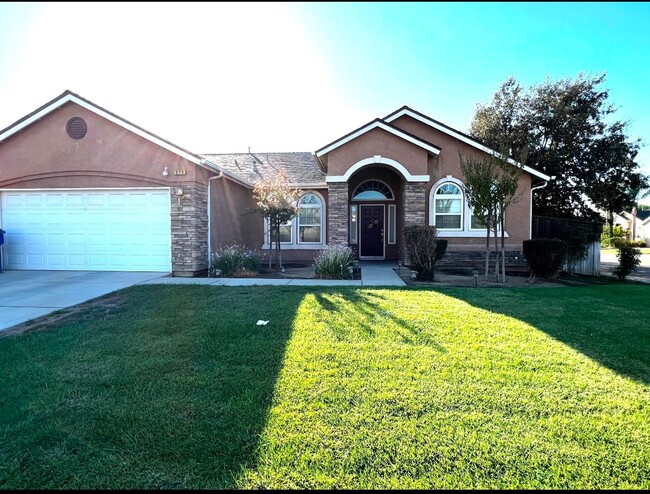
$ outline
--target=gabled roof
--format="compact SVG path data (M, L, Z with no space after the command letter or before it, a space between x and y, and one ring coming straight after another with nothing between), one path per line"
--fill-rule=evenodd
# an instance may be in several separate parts
M501 154L476 140L468 135L463 133L406 106L403 107L388 115L383 120L389 123L405 115L415 119L435 129L453 137L484 152L503 159L504 158ZM551 177L529 166L524 165L523 170L544 180L549 181ZM507 161L517 167L521 164L508 157Z
M225 174L237 177L251 187L257 182L273 177L283 168L287 173L290 185L303 188L310 187L314 188L326 187L325 174L312 152L274 152L272 153L241 153L219 154L202 154L201 156L219 169L223 170Z
M66 89L64 93L45 104L31 113L20 119L6 128L0 131L0 143L55 110L67 103L72 102L152 142L185 159L198 165L203 165L200 157L163 139L128 121L76 94Z
M638 211L637 212L637 219L643 222L644 222L650 218L650 210L640 210Z
M441 148L435 145L425 141L420 138L391 125L382 119L378 118L319 149L315 153L319 158L346 143L374 129L379 128L399 137L420 147L436 155L440 153Z

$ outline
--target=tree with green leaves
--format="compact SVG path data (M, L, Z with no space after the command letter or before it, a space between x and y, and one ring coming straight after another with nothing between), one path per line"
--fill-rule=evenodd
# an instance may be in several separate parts
M470 129L470 135L496 150L504 142L508 142L512 155L526 154L528 163L548 175L556 177L533 196L533 211L537 215L594 219L600 216L591 205L601 206L606 202L613 202L605 207L616 207L629 201L635 193L634 183L647 184L640 173L638 164L634 161L640 144L639 140L630 141L626 134L627 123L614 120L615 108L608 102L609 92L601 88L606 74L591 77L580 74L575 79L549 80L525 90L512 76L505 81L488 104L478 105ZM617 181L612 188L612 180Z
M253 195L258 207L254 210L263 216L268 222L268 240L269 246L275 245L277 268L282 269L281 240L282 228L299 213L298 200L303 191L290 187L286 170L281 169L276 175L268 179L257 182L254 187ZM272 255L269 254L269 270L272 264Z
M460 155L460 166L464 181L464 191L470 207L478 221L486 227L486 250L484 274L487 280L489 275L490 237L494 233L495 259L495 276L497 281L505 282L505 213L508 207L518 200L517 193L522 164L511 159L503 152L479 158ZM501 248L498 252L498 235L499 229L501 234Z
M587 193L593 203L606 213L606 218L609 225L610 237L613 233L613 217L614 213L632 209L637 203L639 199L647 195L647 190L650 185L649 177L639 172L634 160L638 151L638 145L631 146L626 140L622 124L612 126L610 134L601 138L595 142L593 155L594 163L593 172L594 176L588 185Z

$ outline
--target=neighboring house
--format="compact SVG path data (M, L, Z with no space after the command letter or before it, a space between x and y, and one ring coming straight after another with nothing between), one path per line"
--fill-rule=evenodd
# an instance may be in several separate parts
M613 215L614 224L618 224L625 230L629 232L629 240L645 240L646 245L650 245L650 210L638 210L636 216L629 212L623 212Z
M7 231L3 255L5 269L49 269L171 271L178 276L191 276L206 272L210 251L234 241L254 249L269 249L268 230L260 216L249 212L255 207L253 184L286 168L291 184L304 192L300 200L301 214L280 230L284 261L311 262L318 251L332 244L350 245L363 260L404 259L402 228L408 224L436 225L440 236L449 240L446 263L473 263L481 258L485 243L485 230L476 224L463 192L459 153L478 158L495 152L468 136L407 107L372 121L314 152L215 154L196 155L165 140L68 91L0 132L0 227ZM506 249L510 263L523 265L522 242L530 237L532 189L543 186L551 177L526 166L519 182L518 201L509 207L505 216Z

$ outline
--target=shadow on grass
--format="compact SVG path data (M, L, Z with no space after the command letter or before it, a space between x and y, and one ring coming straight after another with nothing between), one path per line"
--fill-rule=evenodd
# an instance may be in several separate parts
M597 286L546 288L502 288L492 289L452 288L435 290L448 296L454 297L480 309L509 316L525 322L573 348L617 373L650 386L650 324L648 324L647 305L650 295L650 286L639 285L609 284Z
M399 341L406 344L419 345L427 345L442 353L446 352L445 348L433 339L432 334L427 328L420 325L416 313L411 321L396 315L395 311L387 310L386 295L391 290L373 289L353 289L342 291L321 291L313 294L323 311L323 317L327 318L330 330L339 341L356 339L358 337L372 338L377 336L378 329L383 333L389 333Z
M234 489L241 472L256 465L259 438L264 429L298 305L304 296L304 290L269 290L265 287L160 286L134 287L123 291L125 304L105 318L81 318L38 332L0 339L0 373L3 377L0 390L0 489ZM258 320L268 321L267 325L257 325Z

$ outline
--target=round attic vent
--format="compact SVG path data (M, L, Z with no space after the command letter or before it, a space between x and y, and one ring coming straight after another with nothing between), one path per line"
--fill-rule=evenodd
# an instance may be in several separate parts
M71 138L75 139L79 139L83 138L86 134L87 130L87 125L85 121L80 117L73 117L67 122L66 129L68 134Z

